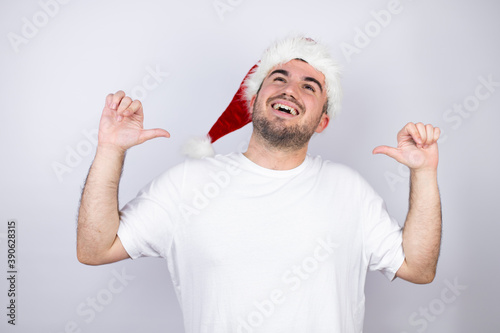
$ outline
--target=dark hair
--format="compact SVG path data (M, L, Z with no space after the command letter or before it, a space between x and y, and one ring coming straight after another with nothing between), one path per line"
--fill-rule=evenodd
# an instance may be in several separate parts
M323 113L327 114L328 109L329 105L328 98L327 99L323 106L322 115Z

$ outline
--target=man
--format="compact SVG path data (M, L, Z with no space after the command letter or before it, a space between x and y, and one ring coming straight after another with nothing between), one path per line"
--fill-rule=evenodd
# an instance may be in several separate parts
M441 216L437 177L439 129L429 125L408 123L398 134L398 148L379 146L372 152L385 154L408 166L411 171L410 207L403 231L389 216L381 199L357 173L347 167L307 155L308 141L313 134L322 132L339 106L340 90L337 67L320 44L306 38L296 37L275 44L267 50L258 66L248 74L240 91L244 91L253 120L254 129L246 152L198 159L190 159L166 172L154 180L119 212L117 203L118 186L126 149L156 137L170 137L164 129L143 130L143 108L139 101L133 101L121 91L107 96L100 124L98 149L83 191L78 224L78 259L83 263L93 265L106 264L131 257L154 256L165 257L183 313L186 332L361 332L364 315L364 285L367 270L379 270L391 280L397 277L416 283L430 283L435 275L441 235Z

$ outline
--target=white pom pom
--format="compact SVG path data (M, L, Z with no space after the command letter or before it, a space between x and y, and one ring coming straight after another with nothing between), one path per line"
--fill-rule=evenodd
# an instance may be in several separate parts
M183 145L182 149L182 153L190 157L199 159L205 157L211 157L215 155L215 152L211 143L210 139L207 137L200 137L196 138L191 138Z

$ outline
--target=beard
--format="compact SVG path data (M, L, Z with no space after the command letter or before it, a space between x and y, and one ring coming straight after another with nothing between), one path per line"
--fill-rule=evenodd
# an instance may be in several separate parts
M267 104L260 105L258 93L253 108L252 120L254 131L261 138L266 142L268 146L283 151L295 151L301 149L307 145L321 120L322 113L315 119L303 124L288 125L285 123L289 120L276 117L272 122L265 117L265 110L266 106L271 104L273 98L268 100ZM302 108L301 113L306 109ZM294 100L296 104L300 105ZM289 97L284 99L290 99Z

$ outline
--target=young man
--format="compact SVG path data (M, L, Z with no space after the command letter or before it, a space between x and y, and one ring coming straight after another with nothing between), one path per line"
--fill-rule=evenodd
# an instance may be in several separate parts
M191 159L169 170L154 180L119 212L117 203L118 186L126 149L156 137L170 137L164 129L143 130L143 108L139 101L133 101L121 91L107 96L100 124L97 154L90 170L82 196L78 225L78 258L82 263L96 265L145 256L165 257L183 313L186 332L361 332L364 315L364 284L367 270L379 270L391 280L397 277L416 283L430 283L434 277L439 253L441 232L441 215L437 176L439 129L429 125L408 123L398 134L398 148L379 146L372 152L385 154L408 166L411 171L410 207L403 230L388 214L382 200L356 172L344 166L306 155L312 133L324 131L339 105L341 96L337 68L323 46L309 39L294 37L277 43L267 50L260 62L247 76L241 89L247 97L243 110L250 110L254 129L246 152L198 159Z

